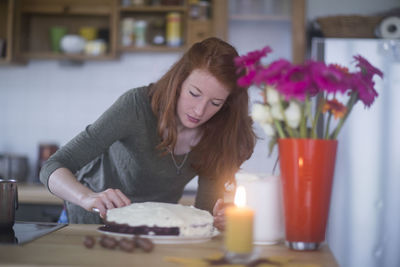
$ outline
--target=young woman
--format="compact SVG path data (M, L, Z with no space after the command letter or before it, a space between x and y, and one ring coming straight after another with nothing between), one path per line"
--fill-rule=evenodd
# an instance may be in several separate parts
M102 217L106 214L106 210L127 205L133 202L155 201L160 202L177 203L181 197L185 186L191 179L198 175L198 185L195 206L213 213L215 226L222 230L224 225L222 200L225 183L234 179L234 175L242 163L251 156L255 143L255 135L252 128L252 121L248 114L248 91L237 86L238 75L234 63L234 58L238 56L237 52L231 45L217 38L209 38L193 45L171 68L159 81L148 86L129 90L124 94L97 120L55 153L42 168L40 178L52 193L65 200L69 223L101 223L101 218L91 210L98 209Z

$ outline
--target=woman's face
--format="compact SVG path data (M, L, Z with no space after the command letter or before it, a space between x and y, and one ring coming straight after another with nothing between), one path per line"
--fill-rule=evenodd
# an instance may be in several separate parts
M177 106L177 115L181 126L188 128L194 128L198 127L206 122L221 109L229 94L228 88L221 83L207 71L199 69L192 70L192 72L183 83L181 93L178 99Z

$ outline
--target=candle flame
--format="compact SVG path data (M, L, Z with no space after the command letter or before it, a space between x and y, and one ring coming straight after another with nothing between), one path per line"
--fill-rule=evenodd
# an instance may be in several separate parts
M244 207L246 204L246 192L244 187L239 185L236 191L234 202L235 205L239 207Z

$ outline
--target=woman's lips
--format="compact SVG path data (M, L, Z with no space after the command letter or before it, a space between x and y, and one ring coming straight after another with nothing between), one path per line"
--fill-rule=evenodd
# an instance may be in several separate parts
M189 121L196 124L200 122L200 119L197 119L189 115L187 115Z

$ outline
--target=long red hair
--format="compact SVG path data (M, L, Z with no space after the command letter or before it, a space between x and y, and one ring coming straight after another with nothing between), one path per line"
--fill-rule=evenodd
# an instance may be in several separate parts
M194 159L192 166L199 175L215 179L231 180L243 162L251 156L256 142L256 137L252 127L252 120L248 113L248 105L249 99L247 88L242 88L237 85L238 74L233 59L238 56L236 49L229 44L217 38L211 37L195 44L172 66L168 72L152 85L149 92L151 99L152 110L158 118L158 133L163 139L157 148L165 152L171 147L175 147L177 136L176 108L182 84L194 69L202 69L207 71L219 81L230 89L230 93L222 108L209 120L202 125L202 137L198 144L193 148L191 154Z

